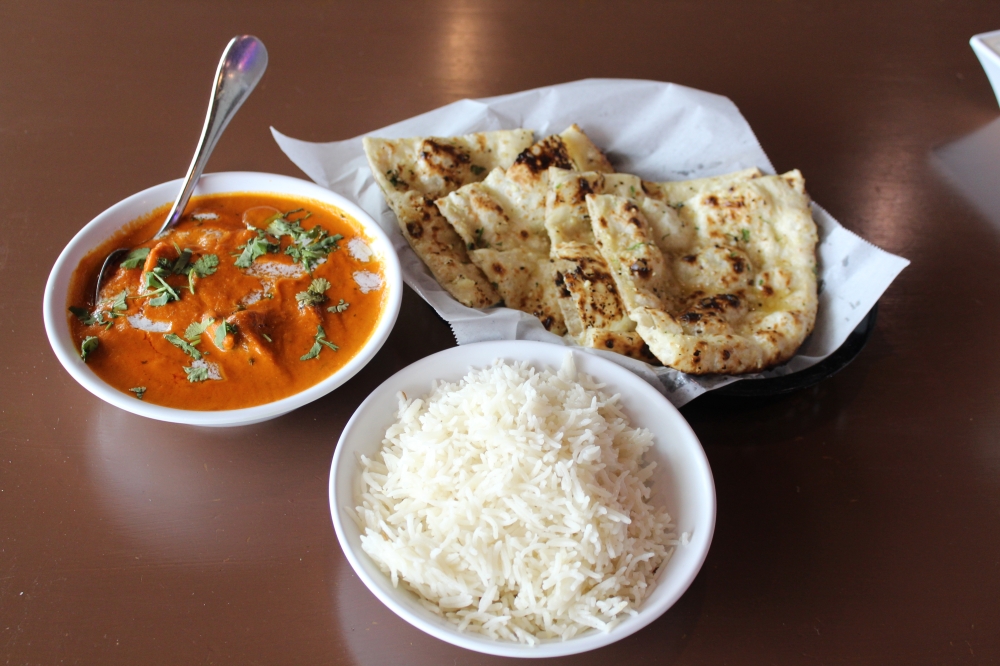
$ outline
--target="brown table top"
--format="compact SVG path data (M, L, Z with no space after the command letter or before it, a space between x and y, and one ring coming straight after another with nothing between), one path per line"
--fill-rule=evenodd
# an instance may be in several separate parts
M464 97L486 96L589 77L645 78L679 83L728 96L741 108L777 169L801 168L813 196L849 228L913 262L883 297L874 338L852 366L817 387L780 398L752 401L706 396L682 409L707 450L718 488L718 524L708 561L682 600L651 626L615 645L562 663L776 664L827 663L994 663L1000 656L1000 411L996 407L1000 376L996 211L980 212L934 169L933 151L998 118L998 105L967 39L1000 26L995 4L970 2L864 3L624 2L231 3L27 2L0 3L0 368L0 650L9 663L196 663L491 664L503 661L449 646L412 628L380 604L353 574L336 541L327 504L328 469L338 435L356 406L385 378L416 359L454 344L448 328L417 295L407 290L397 328L375 360L345 386L313 404L260 426L213 430L158 423L122 412L90 395L63 371L45 339L40 306L47 273L64 245L91 217L136 191L183 175L202 121L210 76L225 41L234 34L256 33L270 49L270 70L219 143L208 170L252 170L301 175L271 140L269 125L299 139L326 141L347 138Z

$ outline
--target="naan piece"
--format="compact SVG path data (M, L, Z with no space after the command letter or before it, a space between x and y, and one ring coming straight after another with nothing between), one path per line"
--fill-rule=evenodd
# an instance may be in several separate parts
M465 244L442 216L433 201L465 185L480 181L492 170L510 167L518 155L532 144L533 132L519 129L479 133L449 138L384 139L365 137L363 144L374 178L381 188L406 240L431 271L438 283L460 302L469 307L487 307L498 302L501 298L479 268L471 262Z
M818 238L801 174L796 170L780 176L763 176L759 171L751 170L725 176L678 183L643 184L649 198L666 204L677 212L647 217L636 203L615 195L587 195L587 204L597 245L610 267L626 310L654 355L667 365L692 374L726 373L735 374L760 371L788 360L795 352L814 326L817 304L815 247Z
M548 169L553 166L568 169L609 172L614 171L606 158L577 125L573 125L561 134L547 137L522 152L508 169L496 168L480 183L467 185L436 201L439 210L467 245L472 262L479 267L498 291L506 306L533 314L553 333L565 334L566 327L558 302L559 296L554 265L550 257L550 244L545 225L545 207L548 185Z
M552 167L549 171L549 189L547 195L545 225L551 244L551 255L555 268L560 297L558 301L569 334L581 345L615 352L653 363L658 362L635 329L635 323L629 318L619 295L609 267L596 246L586 202L586 194L614 194L630 197L642 192L642 181L636 176L624 174L604 174L596 172L578 172Z

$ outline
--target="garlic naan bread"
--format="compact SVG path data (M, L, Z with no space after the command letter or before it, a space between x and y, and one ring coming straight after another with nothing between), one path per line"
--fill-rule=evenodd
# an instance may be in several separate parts
M608 262L626 310L654 355L667 365L692 374L757 372L790 359L814 325L817 305L815 246L818 238L801 174L796 170L780 176L764 176L756 169L720 177L673 183L643 183L646 199L667 205L661 208L638 205L624 196L592 194L586 197L592 230L603 257Z
M653 363L657 362L636 330L635 323L628 317L607 263L596 246L586 202L587 194L615 194L631 198L642 191L642 181L636 176L624 174L604 174L597 172L578 172L552 167L549 171L549 186L546 203L545 227L549 235L559 297L558 302L569 334L581 345L612 351Z
M469 307L488 307L501 299L480 269L470 262L465 243L439 213L434 200L470 183L478 182L495 169L506 169L533 142L533 132L519 129L480 133L448 138L383 139L367 137L362 142L374 177L396 217L403 235L416 253L428 267L439 284L460 302Z
M603 154L577 126L573 125L561 134L550 136L525 149L508 169L496 168L481 182L462 187L435 202L439 210L466 244L472 262L480 268L499 293L506 306L533 314L553 333L564 334L566 329L561 309L554 265L550 258L550 244L545 225L545 213L549 166L586 171L612 172L612 167Z

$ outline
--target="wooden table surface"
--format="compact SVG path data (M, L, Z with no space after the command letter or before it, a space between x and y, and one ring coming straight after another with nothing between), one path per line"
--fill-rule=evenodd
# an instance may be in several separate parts
M813 389L758 402L707 395L682 409L709 453L719 497L716 538L702 572L680 602L651 626L608 648L558 663L779 664L995 663L1000 656L1000 395L998 213L946 180L939 153L1000 115L1000 109L967 39L1000 26L995 2L552 2L465 0L450 3L0 1L0 652L9 663L495 664L504 660L453 648L412 628L381 605L356 578L336 543L327 501L328 470L337 437L353 410L379 382L409 363L454 344L447 326L410 290L391 338L373 362L338 391L289 415L257 426L211 430L152 422L107 406L75 383L57 362L43 331L40 300L48 273L58 253L84 223L125 196L184 174L202 121L211 74L226 39L243 32L258 35L270 49L270 70L219 143L208 170L251 170L301 175L270 138L269 125L297 138L322 142L348 138L462 98L488 96L589 77L641 78L675 82L728 96L741 108L777 169L801 168L812 196L849 228L913 262L883 297L875 336L853 365ZM1000 149L984 158L1000 171Z

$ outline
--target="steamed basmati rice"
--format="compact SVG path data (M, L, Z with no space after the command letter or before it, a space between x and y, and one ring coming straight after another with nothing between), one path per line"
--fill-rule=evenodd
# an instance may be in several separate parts
M606 631L636 611L677 542L669 514L650 505L648 481L655 463L644 464L643 455L653 442L650 431L631 427L619 406L619 395L608 396L592 378L576 372L570 353L560 372L538 371L526 364L497 361L486 369L473 370L458 383L436 383L429 397L409 399L401 393L397 422L390 426L376 458L360 457L363 468L358 512L364 549L397 586L401 579L425 607L467 630L499 639L534 644L541 638L567 639L590 629Z

